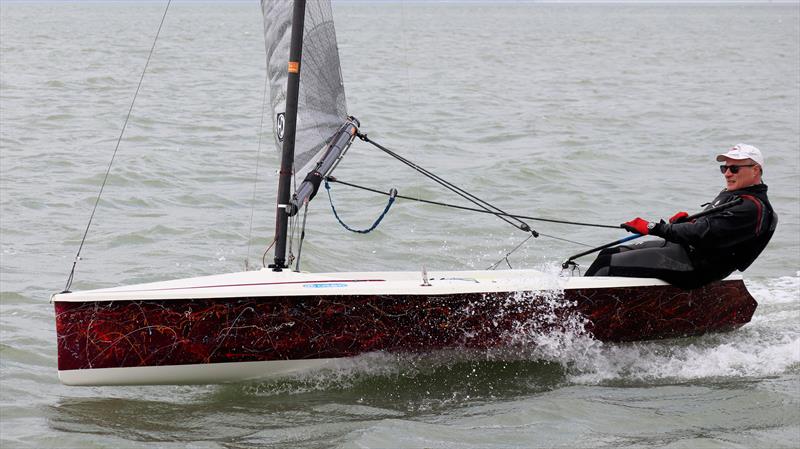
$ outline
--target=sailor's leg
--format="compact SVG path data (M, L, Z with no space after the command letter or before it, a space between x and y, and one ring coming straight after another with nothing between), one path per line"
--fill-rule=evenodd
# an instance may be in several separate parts
M610 270L612 263L612 258L616 255L622 253L650 248L662 248L666 242L661 240L636 243L632 245L620 245L615 247L603 249L599 252L597 257L585 274L585 276L610 276Z
M659 271L687 272L694 269L687 253L681 245L664 241L652 241L644 244L635 246L629 251L622 251L612 256L611 267L611 275L644 277L657 277ZM644 276L644 274L650 274L650 276Z
M685 249L679 244L664 241L656 245L643 246L634 250L620 252L612 255L607 273L607 276L640 277L658 278L682 288L695 288L707 282L695 269Z
M618 247L601 250L597 257L589 267L584 276L607 276L610 268L612 254L616 254L618 251Z

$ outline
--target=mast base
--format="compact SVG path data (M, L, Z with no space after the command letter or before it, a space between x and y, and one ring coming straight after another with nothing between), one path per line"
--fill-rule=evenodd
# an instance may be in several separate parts
M273 264L269 264L268 267L272 269L272 271L276 272L280 272L284 269L288 267L283 259L280 259L280 260L276 258Z

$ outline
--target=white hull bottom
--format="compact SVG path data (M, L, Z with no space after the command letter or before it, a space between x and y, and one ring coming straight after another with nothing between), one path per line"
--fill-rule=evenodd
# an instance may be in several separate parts
M60 370L58 374L61 382L66 385L78 386L107 385L111 386L122 385L166 385L189 384L213 384L268 379L328 367L333 367L338 359L333 357L325 359L295 360L264 361L202 364L89 369L79 370Z

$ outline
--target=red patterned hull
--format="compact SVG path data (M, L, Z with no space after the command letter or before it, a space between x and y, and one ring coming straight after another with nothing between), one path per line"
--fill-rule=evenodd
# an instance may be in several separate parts
M614 342L682 337L735 329L750 321L757 304L740 280L726 280L690 292L667 285L601 288L574 288L556 292L504 292L433 295L327 295L73 302L55 302L59 372L109 368L152 367L341 358L372 351L425 351L446 348L487 348L513 344L520 331L533 329L537 332L562 331L576 323L599 340Z

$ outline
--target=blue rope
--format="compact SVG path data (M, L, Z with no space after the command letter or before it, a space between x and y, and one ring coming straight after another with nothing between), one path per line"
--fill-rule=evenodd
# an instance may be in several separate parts
M396 189L391 189L388 202L385 208L381 214L372 225L372 226L367 229L357 230L359 229L353 229L342 221L337 212L333 203L330 191L331 189L327 178L325 181L325 186L333 213L340 224L347 230L352 232L365 234L374 230L380 223L386 215L394 202L398 193Z

